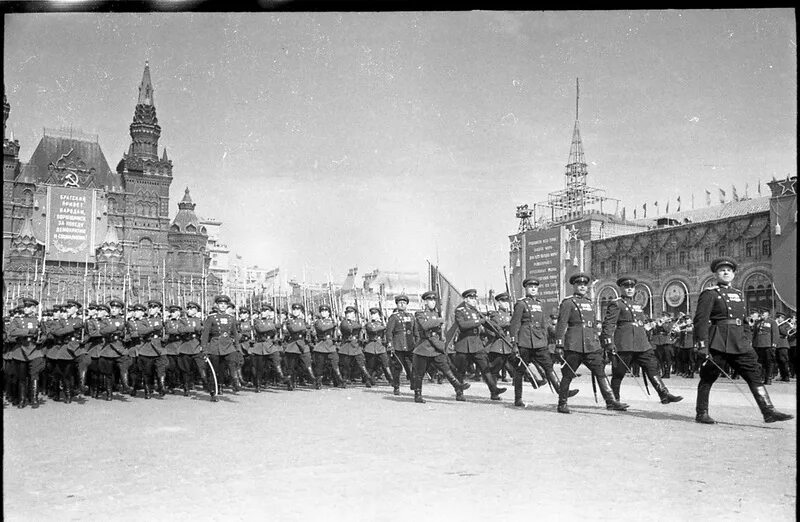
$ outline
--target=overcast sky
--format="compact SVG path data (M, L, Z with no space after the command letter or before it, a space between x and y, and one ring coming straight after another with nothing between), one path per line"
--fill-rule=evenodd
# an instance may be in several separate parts
M590 182L629 208L681 196L685 207L693 192L700 206L706 188L737 186L740 196L747 182L752 197L757 182L796 173L797 63L794 10L472 13L261 14L165 13L143 14L29 14L5 16L4 81L12 111L8 124L21 145L20 158L27 162L46 127L71 126L96 135L112 169L131 142L128 134L145 60L149 60L162 139L175 168L171 192L172 216L187 185L201 216L223 220L223 240L249 263L268 268L279 266L290 274L324 280L329 269L342 280L348 268L425 271L425 258L434 260L458 287L500 288L503 265L508 262L508 235L516 232L515 206L545 199L548 192L562 188L575 114L575 77L581 80L580 122Z

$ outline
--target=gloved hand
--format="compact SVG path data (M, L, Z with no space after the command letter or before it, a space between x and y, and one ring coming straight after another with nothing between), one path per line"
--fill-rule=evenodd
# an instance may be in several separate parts
M564 350L562 346L556 346L555 351L556 355L563 359L564 356Z
M612 343L606 346L606 350L609 355L609 357L617 354L616 348L614 344Z
M479 319L479 323L482 325L486 323L487 321L486 317L485 316L481 316Z
M709 358L709 353L708 348L703 341L699 341L695 344L694 351L695 349L695 354L703 358Z

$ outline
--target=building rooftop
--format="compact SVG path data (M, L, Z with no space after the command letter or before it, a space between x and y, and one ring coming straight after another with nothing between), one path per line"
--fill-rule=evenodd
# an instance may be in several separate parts
M665 219L673 219L677 221L681 224L688 223L695 223L725 219L755 213L768 212L770 207L770 196L764 196L765 197L752 198L744 200L730 202L719 205L660 215L655 218L639 219L633 222L637 224L646 224L651 226L655 226L656 220Z

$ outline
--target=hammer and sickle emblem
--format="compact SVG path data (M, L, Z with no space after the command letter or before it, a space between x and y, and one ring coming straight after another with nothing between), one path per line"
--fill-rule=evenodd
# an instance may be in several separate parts
M64 175L64 187L79 187L79 182L77 174L71 172Z

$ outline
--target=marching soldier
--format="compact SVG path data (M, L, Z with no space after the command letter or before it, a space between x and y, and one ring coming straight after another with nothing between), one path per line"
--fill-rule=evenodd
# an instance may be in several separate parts
M143 304L137 303L131 307L131 317L126 319L126 340L128 349L127 353L131 360L131 364L129 368L130 380L131 383L130 392L131 397L136 397L136 392L142 378L142 374L138 358L139 353L139 349L144 341L141 331L145 326L145 314L146 308ZM148 390L146 389L146 398L149 398Z
M774 355L779 337L779 330L776 322L770 318L770 311L765 309L761 311L761 317L755 322L752 343L758 357L758 361L763 370L763 381L765 385L771 385L773 376L773 367Z
M532 365L539 368L555 390L559 390L561 383L553 368L553 359L550 353L548 345L550 339L555 344L555 326L552 327L552 333L549 333L546 317L541 301L538 297L540 282L534 278L526 278L523 282L525 297L518 300L514 307L509 328L512 340L516 342L522 362L528 369ZM522 384L526 374L525 367L518 363L515 367L514 381L515 393L515 407L525 407L522 397ZM578 394L578 389L568 390L568 398ZM538 386L544 385L547 381L537 381ZM535 375L531 373L532 377L536 379Z
M621 290L622 296L608 304L602 326L601 342L612 357L612 372L611 387L615 398L619 402L621 384L632 361L637 360L645 376L649 379L660 398L662 405L680 401L683 397L671 395L659 374L659 362L649 341L644 327L645 315L640 305L633 302L637 279L631 276L622 276L616 281Z
M24 408L28 403L28 380L30 380L30 402L33 408L38 408L39 404L38 395L38 381L40 372L44 369L45 363L42 352L37 343L37 337L39 333L39 322L36 316L36 310L38 306L38 301L32 298L22 298L22 313L12 319L8 328L8 339L14 345L9 358L14 367L13 374L16 378L18 383L18 408Z
M463 392L471 386L468 382L462 383L458 381L450 368L446 353L442 330L442 326L444 322L436 308L437 302L437 296L435 292L429 290L422 295L425 309L415 314L414 329L415 346L413 352L413 377L412 388L414 392L414 401L418 403L425 403L422 394L422 384L423 378L429 366L432 366L443 373L456 392L456 401L464 401Z
M738 265L733 259L726 257L713 260L710 268L715 275L717 284L704 290L699 297L694 319L695 342L699 353L705 360L700 369L696 408L696 422L706 424L716 423L708 414L710 389L720 374L720 365L726 362L739 373L747 383L762 413L765 423L790 420L793 416L780 412L774 408L766 388L761 380L759 363L751 341L751 329L746 319L745 301L742 292L731 286Z
M345 317L341 322L339 327L342 335L342 341L339 348L339 353L342 366L347 369L348 378L354 362L359 369L366 382L366 387L370 387L374 384L372 378L366 368L366 361L360 340L361 337L362 327L356 316L356 308L348 305L345 309Z
M159 395L164 398L166 391L165 381L167 362L166 354L162 345L162 339L164 331L164 327L161 315L163 304L156 300L149 300L148 305L148 317L142 320L139 335L143 341L139 347L138 354L138 361L144 384L145 399L150 399L151 395L150 379L155 376Z
M175 388L180 381L180 372L178 364L179 354L179 349L182 342L182 335L180 331L181 321L182 307L176 304L168 305L168 316L164 322L164 333L165 337L164 352L167 360L166 375L166 384L170 393L173 393Z
M186 316L180 320L178 330L181 336L181 342L178 348L178 365L181 373L183 384L183 395L188 396L193 383L193 374L196 370L202 386L208 385L212 400L216 400L216 391L211 383L207 383L205 356L200 341L203 329L203 322L200 316L201 308L198 303L190 301L186 305Z
M251 317L251 311L245 306L239 307L239 318L237 326L239 334L239 348L234 356L236 363L236 369L237 377L242 386L244 386L245 380L243 373L246 364L249 375L251 361L250 352L253 336Z
M286 342L285 351L288 374L289 379L287 385L287 390L292 391L295 387L295 371L300 363L311 382L317 382L313 371L310 348L306 340L306 336L309 326L304 317L305 309L303 305L299 303L295 303L291 305L292 317L286 321Z
M57 398L63 390L65 403L71 403L74 383L74 376L77 370L76 361L76 351L80 345L83 328L83 320L78 314L78 310L83 306L78 301L70 299L65 305L66 309L65 318L51 331L55 338L55 347L48 352L48 358L53 362L54 376L58 382Z
M520 350L511 342L510 328L512 316L510 310L509 293L501 292L494 297L498 309L489 311L487 315L487 322L491 322L494 328L486 328L486 335L489 343L488 348L489 371L495 376L502 370L507 368L514 376L513 380L515 396L515 406L524 406L522 399L522 375L517 380L517 360ZM497 335L498 331L503 337Z
M100 321L100 333L105 337L105 343L100 352L100 358L98 364L100 372L103 377L107 402L111 400L114 386L114 369L118 370L120 377L122 393L130 392L129 379L129 370L132 364L132 359L129 354L129 348L126 344L125 340L127 328L125 318L122 314L124 303L117 299L111 299L108 304L110 313L109 317Z
M562 300L559 309L559 317L556 328L556 353L565 363L559 388L558 413L570 413L568 406L569 386L578 366L582 363L591 371L593 378L597 383L606 402L607 410L626 411L629 405L617 401L605 374L601 347L597 333L594 328L595 312L591 301L587 296L589 276L583 273L578 273L570 276L569 283L573 285L573 296Z
M320 389L322 382L322 376L327 365L330 365L334 380L335 385L345 389L346 385L339 368L339 357L335 343L336 323L330 316L330 307L322 304L319 308L320 318L315 321L314 325L317 341L313 348L313 357L316 376L315 388Z
M507 389L498 387L496 380L489 366L487 349L482 340L482 326L487 320L477 309L477 289L468 289L462 293L463 302L456 307L454 312L455 322L458 328L457 337L455 343L455 363L457 370L457 378L463 383L468 363L474 363L489 388L491 400L500 400L500 394L504 393Z
M788 338L791 326L790 321L786 318L786 314L780 311L776 315L776 321L778 328L778 337L776 345L776 358L781 382L789 382L790 369L789 364L789 345Z
M286 385L287 381L281 367L281 346L277 341L280 325L276 322L273 305L263 303L260 316L254 320L253 328L255 337L255 342L252 351L254 359L253 367L256 391L259 392L261 379L264 375L266 367L270 366L281 381Z
M208 317L204 323L200 343L203 351L207 354L218 380L222 382L224 375L223 371L226 367L233 381L233 391L238 393L239 385L236 355L239 351L238 342L238 334L236 320L230 312L234 309L228 296L219 294L214 301L219 308L219 312ZM216 392L212 392L212 401L217 402ZM220 384L218 393L222 394L222 388Z
M86 318L83 324L84 329L81 332L81 343L75 351L75 361L77 370L78 382L77 393L85 397L88 393L87 382L87 375L91 360L89 353L92 343L96 344L100 342L102 338L97 327L97 303L89 303L86 308ZM94 337L89 335L91 328Z
M87 306L88 316L85 322L85 329L86 341L83 351L79 357L78 364L79 391L82 395L86 395L87 376L89 384L89 393L93 398L97 398L99 393L98 388L99 383L98 375L99 369L97 365L104 342L103 336L100 332L100 318L107 314L107 307L104 311L100 311L106 306L95 303L91 303Z
M415 382L412 377L413 367L414 331L414 315L406 311L409 301L408 297L402 294L395 297L396 309L388 319L386 327L387 348L391 363L393 394L399 395L400 385L399 381L401 373L405 372L412 390Z
M370 375L374 375L380 365L388 383L393 383L394 381L390 367L390 363L386 348L384 344L384 335L386 330L381 313L379 308L374 307L369 309L370 315L370 319L365 325L365 329L367 337L367 343L364 348L364 352L366 359L366 366Z

